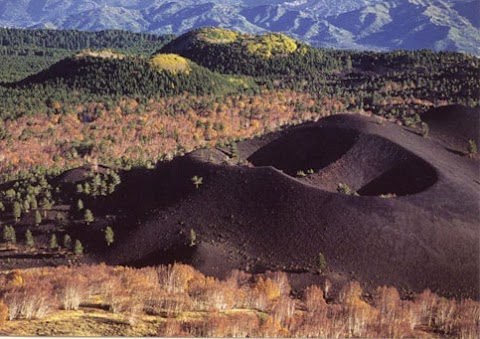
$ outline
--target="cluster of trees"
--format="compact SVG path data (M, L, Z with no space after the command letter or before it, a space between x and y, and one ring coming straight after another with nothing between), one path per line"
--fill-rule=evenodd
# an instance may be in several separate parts
M48 249L55 251L59 250L62 248L67 251L71 251L77 255L82 255L84 250L83 245L80 240L76 239L73 243L71 236L68 234L64 234L62 244L59 244L56 234L52 234L48 244ZM14 246L17 251L21 248L18 245L17 240L16 229L10 225L3 225L2 240L6 245L6 249L12 249ZM28 251L39 249L35 238L30 229L27 229L24 235L23 248ZM114 235L113 231L109 226L105 234L105 239L109 247L112 242L113 244Z
M56 234L52 234L50 238L49 245L48 247L50 250L57 251L62 248L68 251L72 251L75 255L81 255L84 253L84 249L83 245L80 240L76 239L73 243L69 234L64 234L63 241L62 245L59 244ZM26 233L25 237L27 246L28 246L29 239L32 239L33 245L28 247L33 248L35 245L33 237L29 238Z
M64 50L56 50L40 51L36 48L21 48L0 46L0 83L10 83L19 81L30 75L37 73L49 67L55 63L71 55L71 52Z
M66 181L62 180L59 172L41 170L20 172L15 180L9 180L8 176L0 187L0 240L7 248L30 252L47 248L56 251L61 249L65 252L83 253L83 245L80 239L72 239L70 234L77 234L87 235L89 231L79 233L79 225L84 224L88 226L96 220L93 212L87 207L97 196L106 196L112 194L121 182L121 176L114 170L92 166L91 170L81 171L82 175L77 181ZM114 231L110 225L103 230L104 242L109 247L114 241ZM71 205L70 209L59 209L57 205ZM50 234L52 224L56 233ZM57 237L63 237L62 243Z
M0 217L6 214L11 215L17 223L23 214L34 211L35 215L35 224L37 225L41 223L42 214L39 212L43 210L43 216L46 217L47 210L51 209L55 202L53 198L53 189L44 173L33 172L28 176L21 179L9 182L0 189Z
M332 287L328 280L321 286L313 285L298 293L293 294L286 274L277 272L253 275L234 270L225 281L207 277L187 265L174 265L136 269L101 265L93 266L45 268L0 274L0 324L17 319L41 319L58 310L77 310L84 304L101 307L107 306L111 312L122 314L125 322L134 327L141 319L143 314L161 317L160 325L156 334L160 336L175 336L227 337L244 336L277 337L414 337L432 333L448 336L467 337L479 337L480 303L468 299L457 301L440 297L427 290L408 300L401 299L397 289L390 287L380 287L366 300L361 285L357 282L350 282L341 287ZM182 317L183 312L196 312L198 316Z
M3 160L0 164L3 173L33 168L40 165L46 168L62 168L82 165L94 161L108 166L128 168L132 166L142 166L207 145L213 146L219 143L229 144L235 140L252 137L278 128L284 125L312 120L341 111L346 107L344 101L324 99L316 100L312 95L288 91L272 91L257 95L201 96L184 95L156 100L139 101L127 98L113 105L111 97L100 103L92 102L78 106L74 105L61 106L61 101L50 102L51 106L67 112L47 115L39 114L29 117L18 118L5 124L8 136L0 141L0 147L4 149Z
M101 196L106 196L112 194L115 190L117 186L121 183L121 178L119 174L115 171L111 169L107 169L104 173L100 172L90 171L84 176L84 179L76 183L76 193L86 196L90 196L94 197Z
M251 89L231 81L226 77L192 63L189 72L180 72L174 75L167 70L162 70L152 66L147 58L136 56L126 56L122 58L105 58L88 55L66 58L56 63L50 67L19 82L15 83L0 85L0 94L4 99L0 104L0 119L15 119L20 116L38 113L64 113L63 107L70 105L77 106L89 102L117 101L124 97L141 98L159 98L187 93L195 95L217 94L218 95ZM62 103L57 107L51 107L54 102ZM72 96L72 91L79 92ZM253 90L257 88L251 83ZM243 84L250 83L244 80Z

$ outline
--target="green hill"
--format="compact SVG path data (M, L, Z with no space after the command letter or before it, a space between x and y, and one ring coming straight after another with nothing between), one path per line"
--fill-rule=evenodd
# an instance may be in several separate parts
M345 52L331 52L327 54L322 50L313 48L280 33L269 33L261 35L242 34L225 29L215 28L202 28L187 33L179 37L160 49L161 53L175 53L190 59L203 66L220 73L237 74L243 74L253 76L294 75L311 74L315 69L330 70L341 68L346 59L338 57Z
M215 73L184 58L177 56L158 54L151 58L121 54L109 50L97 51L85 50L72 57L64 59L45 70L35 75L29 77L16 84L15 86L27 87L32 85L75 90L96 95L117 95L152 97L159 97L187 92L195 95L218 94L236 91L240 86L228 77Z

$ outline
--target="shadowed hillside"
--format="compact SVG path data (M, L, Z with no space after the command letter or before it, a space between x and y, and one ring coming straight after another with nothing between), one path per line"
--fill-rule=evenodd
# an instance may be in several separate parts
M257 140L243 142L238 145L240 159L248 159L254 167L226 166L222 164L226 155L218 150L201 150L158 167L147 182L137 184L123 193L125 198L133 193L140 199L149 200L150 194L155 194L156 207L139 219L139 224L108 256L108 262L139 265L164 262L182 252L181 260L191 263L205 272L222 275L225 270L236 267L257 271L277 269L304 274L305 280L318 269L318 257L321 252L328 261L327 276L359 279L368 284L389 284L406 291L430 288L444 294L478 296L478 238L476 230L478 192L472 182L478 179L476 163L448 152L433 141L427 140L395 125L382 126L370 119L353 116L334 116L317 123L294 128ZM338 184L346 184L360 196L337 193ZM195 176L203 178L197 189L191 180ZM297 177L295 169L304 171L311 174ZM296 147L298 151L294 157L284 156ZM190 246L192 230L195 234L194 245ZM275 153L283 147L285 152ZM327 147L335 143L337 148Z
M448 106L433 108L422 115L422 120L426 122L430 129L432 137L442 141L449 147L459 152L466 152L469 140L473 141L477 146L480 145L480 108L471 108L459 105Z

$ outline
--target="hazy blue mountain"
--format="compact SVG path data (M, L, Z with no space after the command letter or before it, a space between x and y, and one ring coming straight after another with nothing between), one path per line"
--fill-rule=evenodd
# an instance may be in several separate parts
M252 33L259 33L267 31L279 31L318 46L345 48L391 50L428 48L436 50L457 50L480 55L480 0L297 0L291 1L261 0L101 0L0 0L0 25L9 27L69 29L89 30L122 29L139 32L168 33L180 34L192 29L205 26L225 27Z

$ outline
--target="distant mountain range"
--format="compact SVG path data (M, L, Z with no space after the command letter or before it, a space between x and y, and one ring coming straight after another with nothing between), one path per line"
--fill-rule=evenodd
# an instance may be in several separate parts
M199 0L195 1L189 0L0 0L0 26L11 27L92 30L120 29L138 32L167 33L180 34L195 28L208 26L223 27L251 33L259 33L269 31L281 32L316 46L342 48L384 50L403 49L413 49L454 50L480 55L480 0L299 0L287 2L272 0Z

